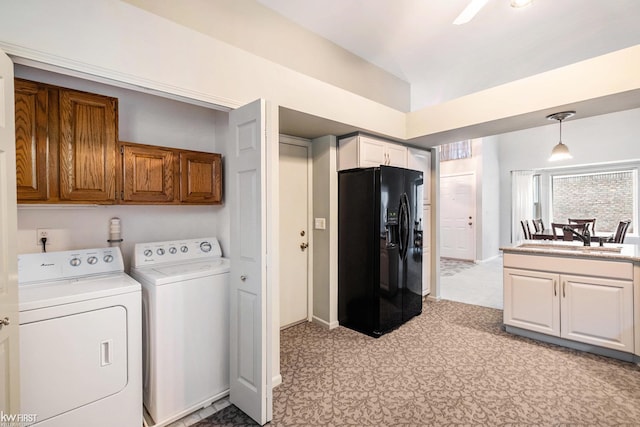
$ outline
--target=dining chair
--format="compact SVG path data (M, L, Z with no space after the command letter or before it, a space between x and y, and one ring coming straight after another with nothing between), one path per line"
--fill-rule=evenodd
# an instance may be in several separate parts
M528 222L528 220L522 220L520 221L523 232L524 238L527 240L531 240L531 233L530 228Z
M570 224L591 224L590 229L589 229L592 235L595 234L595 224L596 220L595 218L589 219L576 219L568 218L569 225Z
M540 218L536 219L534 219L532 220L534 227L536 233L540 233L544 231L545 227L544 226L543 220Z
M615 243L624 243L624 240L631 221L629 220L625 221L620 221L617 228L612 242Z
M574 235L569 231L565 231L563 227L569 227L581 234L583 234L587 224L577 224L575 223L571 224L555 223L551 223L551 227L554 235L554 240L558 240L558 236L562 236L562 240L566 241L570 241L574 240ZM556 230L560 230L559 234Z

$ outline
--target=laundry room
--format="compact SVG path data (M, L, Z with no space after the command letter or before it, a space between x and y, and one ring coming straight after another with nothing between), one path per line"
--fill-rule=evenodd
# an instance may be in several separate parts
M222 202L218 204L114 204L110 205L86 203L18 203L18 253L34 253L43 251L42 243L37 231L46 229L47 239L45 246L46 251L55 251L108 246L111 218L120 218L121 246L126 269L128 272L135 243L212 236L217 236L224 252L228 249L229 233L229 217L228 208L224 201L224 178L222 184ZM147 93L141 88L130 89L86 79L16 64L15 78L117 98L118 141L210 153L220 153L224 172L225 143L228 120L228 113L205 107Z

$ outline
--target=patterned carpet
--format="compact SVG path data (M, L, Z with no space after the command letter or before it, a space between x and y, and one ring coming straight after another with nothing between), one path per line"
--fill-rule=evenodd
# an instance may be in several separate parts
M640 368L633 364L537 342L502 332L502 311L494 309L449 301L425 301L423 314L377 340L342 327L330 331L309 322L281 331L281 367L283 383L274 390L273 426L395 426L399 425L424 426L459 425L484 426L551 426L560 425L583 426L640 426ZM202 427L256 425L232 405L196 425Z

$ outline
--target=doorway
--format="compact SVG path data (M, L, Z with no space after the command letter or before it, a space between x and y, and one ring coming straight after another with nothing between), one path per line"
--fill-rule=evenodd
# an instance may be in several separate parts
M279 147L279 161L280 175L279 182L280 204L280 249L279 253L280 283L280 328L283 329L310 319L311 292L309 291L310 277L310 252L311 238L309 225L311 208L310 204L311 184L311 146L309 140L298 138L281 136Z

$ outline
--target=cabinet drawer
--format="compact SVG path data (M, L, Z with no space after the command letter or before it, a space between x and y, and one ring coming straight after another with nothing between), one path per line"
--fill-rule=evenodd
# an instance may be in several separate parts
M568 274L574 274L584 276L592 276L605 277L614 279L633 280L633 263L629 261L620 261L596 259L590 259L578 258L570 256L553 256L526 254L505 253L503 259L504 267L553 272Z

